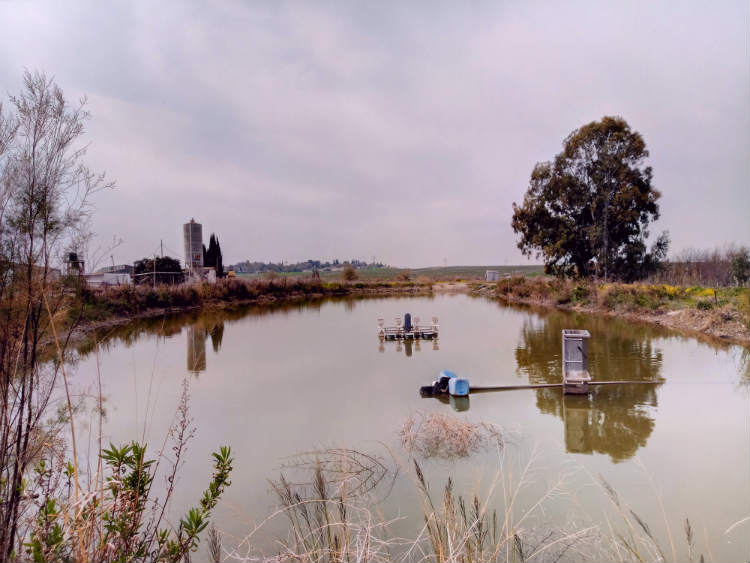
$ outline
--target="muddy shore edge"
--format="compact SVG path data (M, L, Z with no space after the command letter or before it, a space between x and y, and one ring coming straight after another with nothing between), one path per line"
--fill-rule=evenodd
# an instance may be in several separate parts
M504 304L529 306L617 318L632 322L649 324L669 329L700 340L736 344L750 349L750 324L746 323L735 311L719 310L700 310L693 308L683 308L669 311L641 309L627 311L607 308L597 304L561 304L552 299L546 299L535 296L524 297L511 294L497 296L494 285L482 284L473 284L469 289L470 294L477 297L482 297Z

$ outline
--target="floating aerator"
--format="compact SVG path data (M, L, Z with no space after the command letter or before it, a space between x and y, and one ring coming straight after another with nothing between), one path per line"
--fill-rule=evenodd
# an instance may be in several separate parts
M469 381L466 379L458 378L454 372L447 370L441 370L439 377L432 385L420 387L420 394L423 396L434 396L447 394L458 397L464 397L469 395L470 389Z
M449 380L449 384L448 388L450 396L455 396L459 397L468 396L470 389L469 380L455 377Z

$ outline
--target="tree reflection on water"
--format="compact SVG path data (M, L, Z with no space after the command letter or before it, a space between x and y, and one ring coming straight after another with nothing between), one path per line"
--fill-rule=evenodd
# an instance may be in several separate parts
M563 329L575 328L588 330L591 334L588 344L589 371L594 381L661 381L662 352L652 346L650 330L646 327L629 325L627 331L620 327L613 327L612 319L551 315L542 320L531 318L524 323L519 344L515 352L518 374L527 377L529 384L560 383L562 379L561 334ZM542 413L555 415L563 419L566 451L576 453L607 453L615 463L631 458L641 446L645 445L654 428L653 410L657 405L657 387L652 385L624 384L594 387L588 396L563 395L562 390L557 388L536 390L537 406Z

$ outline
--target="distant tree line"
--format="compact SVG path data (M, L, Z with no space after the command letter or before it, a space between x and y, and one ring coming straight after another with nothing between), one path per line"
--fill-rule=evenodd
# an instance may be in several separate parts
M245 261L230 266L236 273L259 273L272 272L281 273L311 271L324 271L334 269L343 269L350 265L353 269L376 268L382 268L386 266L380 262L367 262L355 259L341 262L337 259L332 261L308 260L303 262L293 263L284 263L286 262L275 263L271 262Z
M680 285L690 285L724 287L733 285L746 286L750 280L750 249L744 246L739 247L730 246L723 249L687 249L669 260L659 270L649 278L652 282Z

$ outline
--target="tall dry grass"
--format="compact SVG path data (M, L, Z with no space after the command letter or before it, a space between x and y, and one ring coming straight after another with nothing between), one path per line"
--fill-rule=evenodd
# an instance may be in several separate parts
M391 474L403 473L414 486L413 491L422 508L423 525L415 537L401 537L395 532L404 519L399 516L388 518L379 512L374 489L364 491L358 485L359 464L352 463L353 472L342 471L338 463L335 479L328 470L329 450L321 451L321 460L305 466L308 478L296 483L283 474L271 485L279 504L277 510L250 530L228 553L231 559L245 561L556 561L564 557L579 561L590 551L596 526L564 528L551 525L544 516L547 502L566 495L570 474L565 474L545 485L538 470L538 450L523 465L508 461L503 447L496 443L498 469L485 491L465 496L457 492L454 480L449 478L438 494L434 494L422 462L412 455L404 461L390 451L396 469ZM287 532L273 541L273 554L258 546L266 539L264 530L277 518L286 518ZM384 479L380 485L388 487L391 479ZM378 460L377 456L367 454L367 459Z
M389 450L396 471L386 471L382 457L347 449L328 449L304 453L302 464L295 458L271 484L279 507L226 552L232 561L431 561L502 562L563 561L705 561L703 550L698 548L695 527L689 518L684 519L681 532L673 533L656 487L650 480L665 527L660 537L645 519L627 504L603 477L591 478L588 485L597 485L602 494L603 514L597 522L576 510L585 467L571 465L552 478L542 469L542 451L536 447L527 455L520 452L513 437L495 443L497 471L471 493L463 495L455 480L449 476L443 486L435 488L428 474L447 461L444 457L435 465L412 445L420 438L413 424L406 423L410 436L406 460ZM391 487L398 473L413 485L414 498L398 487L405 502L420 502L422 523L415 534L405 538L396 531L405 524L403 516L387 517L380 511L376 493L377 486ZM268 525L279 518L286 519L286 532L271 536L271 550L261 548ZM471 423L455 418L460 422L433 421L438 428L432 436L465 423L462 432L478 431ZM375 487L361 487L363 470L368 475L386 473L390 477L375 483ZM557 512L562 503L567 506L565 519L547 516L554 503ZM301 469L302 479L295 481L287 474L293 468ZM728 527L727 534L745 523L746 518ZM443 439L451 442L454 437L444 434Z

